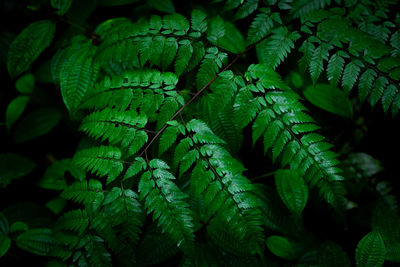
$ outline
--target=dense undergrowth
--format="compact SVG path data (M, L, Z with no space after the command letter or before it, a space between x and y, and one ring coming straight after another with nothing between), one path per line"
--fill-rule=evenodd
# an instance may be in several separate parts
M0 217L0 263L10 266L29 261L48 266L134 266L165 265L190 266L395 266L400 262L400 222L397 198L400 191L395 183L398 173L396 152L400 144L395 128L400 107L400 18L397 1L307 0L223 0L178 2L167 0L74 0L33 0L24 2L4 1L1 34L2 89L0 95L2 107L0 178L2 202Z

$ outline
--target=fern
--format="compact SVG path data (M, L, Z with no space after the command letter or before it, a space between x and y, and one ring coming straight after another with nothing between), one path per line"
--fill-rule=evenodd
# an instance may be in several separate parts
M272 72L268 67L261 65L254 65L249 67L247 75L247 79L257 84L250 84L240 89L235 102L235 109L241 116L237 116L242 122L242 127L245 126L254 119L253 128L253 142L257 141L263 134L264 140L264 149L266 153L272 147L272 156L275 161L281 155L282 166L289 165L291 169L300 171L301 174L311 186L317 186L327 202L337 207L341 206L342 198L338 182L344 179L340 175L340 170L335 166L339 163L334 152L329 151L331 145L325 142L322 136L314 132L319 128L310 116L305 113L305 109L299 101L299 96L292 92L287 90L286 86L271 85L271 77L267 74ZM262 94L258 97L256 94Z
M361 101L366 100L369 96L369 102L373 108L380 100L386 113L391 106L393 115L396 115L399 109L397 101L398 90L397 81L399 77L391 75L392 70L398 63L391 63L389 55L394 51L386 41L389 37L378 37L382 42L374 39L375 33L370 31L368 27L373 27L377 31L382 32L371 24L365 29L361 24L361 30L354 28L350 20L340 20L338 15L333 11L324 11L313 11L303 18L303 23L308 26L302 30L312 34L312 28L317 24L316 36L311 36L302 44L304 56L301 63L309 66L311 77L314 83L324 70L324 61L329 60L327 67L327 76L328 80L333 80L333 84L336 85L342 75L341 84L344 91L348 93L353 87L358 86L358 94ZM349 45L349 54L342 50L344 43ZM312 43L318 43L319 45L311 55L312 48ZM338 27L339 24L341 29L333 33L331 29ZM379 69L372 67L379 62L381 62ZM330 56L330 51L338 51ZM381 30L387 33L387 30Z
M175 179L173 175L168 172L168 166L165 162L154 159L149 162L149 170L147 171L141 176L139 185L140 199L145 199L145 204L148 213L153 212L153 220L158 220L158 225L168 233L178 246L185 250L191 250L192 243L194 238L192 229L193 225L188 205L184 200L186 196L171 180Z
M0 154L0 186L13 194L6 195L0 218L0 256L6 265L18 265L21 258L47 266L130 266L173 265L188 266L350 266L353 258L357 266L381 266L386 261L399 263L399 220L395 185L391 173L395 168L385 160L381 162L358 150L367 149L371 154L384 155L379 149L390 145L396 151L395 131L384 128L383 114L360 106L366 101L373 109L379 102L385 113L397 114L400 109L400 43L398 5L397 1L283 0L230 0L196 1L191 5L179 5L173 0L111 0L88 1L52 0L30 5L25 15L37 10L44 19L30 24L15 37L10 28L0 32L0 59L13 81L5 82L4 86L12 85L1 98L5 113L4 153ZM38 193L30 185L40 186L40 199L34 203L9 204L21 197L24 201ZM380 146L368 146L370 138L380 140ZM20 249L31 252L19 258ZM32 180L24 190L25 178ZM119 17L105 16L117 12Z

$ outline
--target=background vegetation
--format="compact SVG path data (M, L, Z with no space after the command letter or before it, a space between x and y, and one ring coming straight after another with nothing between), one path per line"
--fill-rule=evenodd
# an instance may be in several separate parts
M146 0L42 0L20 1L2 0L0 4L0 78L1 145L0 162L0 265L12 266L29 262L49 266L146 266L150 265L209 266L397 266L400 261L400 224L398 204L398 151L400 144L396 128L399 122L400 37L399 1L335 0L234 0L194 1Z

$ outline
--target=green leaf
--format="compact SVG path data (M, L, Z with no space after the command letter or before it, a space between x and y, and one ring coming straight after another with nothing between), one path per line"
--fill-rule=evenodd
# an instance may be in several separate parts
M327 77L330 82L335 86L337 86L343 71L345 61L344 60L340 53L336 53L330 57L327 68Z
M188 65L193 53L193 48L189 40L183 40L179 42L179 47L176 60L175 63L175 72L177 76L179 76L184 72Z
M123 164L121 160L121 153L120 149L116 147L106 146L101 146L99 147L94 147L83 149L76 153L74 157L74 163L84 168L88 171L99 176L108 176L107 183L108 184L115 180L119 176L123 170Z
M40 54L44 49L48 47L53 39L55 33L56 25L52 21L48 20L41 20L31 24L20 33L12 43L10 46L8 54L8 71L11 77L15 77L27 70Z
M360 61L353 61L349 63L348 63L345 68L343 74L342 80L342 84L343 88L346 93L349 93L356 82L358 77L361 70L362 64Z
M157 10L162 12L169 13L174 13L175 11L175 9L173 3L172 4L171 0L146 0L147 4Z
M45 256L48 255L51 250L55 245L55 242L53 238L51 229L43 228L38 229L32 229L25 232L21 234L17 237L15 241L17 246L21 249L25 250L34 254Z
M258 0L247 0L237 11L234 16L235 21L236 20L244 18L248 16L256 10L258 6ZM242 1L241 1L242 3L244 2Z
M11 127L14 123L15 123L22 114L24 111L31 97L27 96L18 96L9 103L6 110L6 126L9 131Z
M8 235L0 234L0 258L6 254L11 245L11 239L7 236Z
M197 9L195 9L192 11L191 26L194 31L202 32L200 33L202 33L206 31L207 29L207 23L206 18L207 18L206 14L202 11Z
M380 77L374 81L373 89L370 96L370 103L373 108L375 105L379 100L382 96L385 90L388 83L388 80L384 77Z
M235 25L229 22L225 21L224 24L225 33L223 37L219 39L219 41L218 46L230 52L237 54L238 54L246 49L245 44L244 38L240 31L237 29Z
M247 44L249 45L254 43L260 40L269 34L274 25L274 20L273 20L269 9L265 8L260 8L259 10L260 12L255 18L252 23L249 29L248 33Z
M296 258L295 249L294 245L286 238L281 236L271 236L267 238L266 243L269 250L275 255L281 258L289 260L292 260Z
M319 46L314 50L310 60L309 67L309 69L313 83L316 83L318 78L322 72L324 68L323 65L324 60L328 60L328 54L329 54L328 50L328 46L326 44L322 44Z
M61 113L59 109L53 108L42 108L33 111L24 116L16 126L15 131L14 138L17 143L21 143L35 138L46 134L52 130L61 120Z
M10 226L10 229L11 233L15 234L16 233L20 232L24 232L28 230L29 228L29 227L26 223L19 221L15 222Z
M72 4L73 0L51 0L51 4L53 8L58 9L56 12L58 15L64 15L68 11Z
M381 236L378 232L370 232L365 236L361 239L357 246L356 251L356 265L360 267L379 267L383 265L385 258L386 250L384 242Z
M294 42L301 36L296 32L291 32L286 27L280 27L272 31L273 35L268 38L257 45L257 56L260 62L267 65L273 69L275 69L283 62L294 47Z
M0 154L0 188L6 187L13 179L17 179L27 175L36 167L35 163L29 159L17 154L5 153L7 154Z
M374 81L377 76L377 74L374 70L370 69L368 69L362 74L360 78L358 88L359 86L359 97L362 103L366 98L367 98L370 93Z
M87 46L76 50L69 58L67 58L60 71L60 81L61 93L65 104L69 111L74 111L78 107L81 101L85 95L87 91L94 83L96 79L98 71L98 65L93 65L92 60L93 54L96 50L91 46Z
M32 93L35 85L35 77L33 74L29 73L27 74L26 74L17 79L16 83L15 84L16 89L21 93L23 93L27 94Z
M352 104L350 100L343 91L333 86L325 84L318 84L307 87L303 92L306 99L316 106L331 113L347 118L353 118L353 108Z
M171 173L167 171L168 165L164 162L155 158L149 163L151 170L146 172L141 176L138 188L140 195L140 200L145 200L145 206L149 215L153 211L153 221L158 220L158 226L172 238L176 242L178 247L182 248L184 251L188 251L192 249L194 237L193 232L193 225L190 207L186 202L187 195L180 190L173 181L175 178Z
M307 202L308 198L308 188L303 179L299 175L296 171L290 170L282 170L284 169L276 171L275 176L275 181L276 187L280 197L289 210L297 216L300 217L303 210Z

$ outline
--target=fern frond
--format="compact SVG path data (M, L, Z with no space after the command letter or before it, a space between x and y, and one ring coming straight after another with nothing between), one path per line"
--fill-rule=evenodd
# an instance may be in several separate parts
M369 102L373 108L381 100L384 111L387 112L391 106L393 115L397 114L400 107L398 102L400 98L398 91L398 80L400 79L398 67L400 66L398 58L390 57L390 53L396 57L396 35L394 34L392 47L384 43L388 37L388 33L386 29L392 27L390 23L379 25L370 25L370 22L361 27L361 30L353 26L351 19L344 19L332 9L331 11L326 10L316 11L303 18L303 31L313 35L304 42L300 50L304 55L300 62L301 67L308 66L314 84L324 69L323 61L327 59L331 50L336 51L329 59L327 70L327 74L328 80L332 80L335 86L343 71L341 86L346 93L350 92L352 88L357 86L359 99L363 102L369 97ZM370 33L376 31L384 35L380 37L380 41L375 39ZM348 53L343 51L344 44L349 46ZM319 45L312 53L313 43L318 43ZM316 30L315 34L312 29Z
M102 189L102 185L100 181L92 179L87 181L76 182L69 186L62 192L61 197L70 200L87 205L95 201L99 198L101 199L104 198Z
M272 36L260 43L257 47L257 52L259 59L260 63L267 65L274 69L282 63L294 47L294 42L301 36L296 32L291 32L285 27L280 27L272 31Z
M281 23L281 19L280 18L279 13L271 13L270 9L264 8L260 8L259 10L260 12L254 19L248 31L247 44L251 44L256 42L260 40L269 34L275 25L275 23Z
M291 12L293 13L294 17L302 17L306 15L307 15L313 11L317 10L322 9L326 6L330 5L331 4L331 0L299 0L294 3L292 7Z
M309 65L309 69L313 82L316 83L318 78L325 68L323 66L324 60L328 61L329 46L325 44L320 44L314 51L310 60Z
M241 1L241 5L242 4L238 9L235 14L234 17L236 20L244 18L248 16L254 12L257 9L259 0L247 0L245 1Z
M217 47L212 47L208 49L207 48L207 53L202 61L198 72L196 78L196 83L197 87L199 90L211 80L215 77L219 70L226 61L227 57L227 54L219 51Z
M104 203L103 204L106 215L110 220L111 227L116 228L114 227L122 228L124 237L128 239L134 243L136 243L139 238L140 228L144 222L143 210L141 209L141 205L138 201L138 195L133 191L129 189L122 189L115 186L111 191L106 194L105 195Z
M172 73L161 73L155 70L139 70L126 73L120 76L115 76L111 79L107 77L91 90L88 93L81 105L81 109L103 109L107 107L122 111L128 108L134 110L141 107L141 113L143 113L149 118L155 113L162 103L165 98L172 97L176 99L180 104L184 103L183 98L176 91L176 85L178 81L177 77Z
M88 136L93 137L102 141L107 140L110 144L115 145L120 143L122 149L127 151L126 157L132 155L138 151L147 141L148 137L146 133L143 129L147 122L146 116L142 114L138 114L135 110L124 111L110 108L106 108L102 110L93 112L83 119L79 129L88 134Z
M81 234L88 228L89 224L89 217L87 214L86 210L76 209L77 210L72 210L64 214L60 219L58 224L57 225L59 228L68 230L75 231L80 234Z
M346 66L343 73L342 86L345 92L349 93L352 88L355 84L361 69L363 66L362 62L358 61L353 61L346 65Z
M207 29L206 16L204 13L198 10L194 10L192 14L192 27L190 27L189 22L184 16L176 13L164 16L163 18L153 15L149 21L140 21L135 23L122 19L114 19L107 21L100 25L96 31L104 40L98 49L95 57L97 64L101 66L107 73L114 74L121 74L126 70L145 66L148 62L150 66L154 65L162 67L163 70L167 69L175 59L175 70L178 77L185 71L191 70L200 62L204 49L200 39ZM192 54L197 58L191 61ZM116 29L110 30L112 24Z
M231 157L227 151L219 146L223 141L218 138L205 123L195 119L186 123L185 127L188 132L187 136L176 148L174 160L180 163L179 174L184 174L194 164L191 176L191 192L194 197L204 196L204 202L207 209L208 218L216 214L215 220L220 220L225 222L229 227L231 234L242 240L247 237L252 236L250 243L250 250L254 253L259 252L262 246L261 241L263 238L260 213L256 199L251 193L252 185L241 173L244 169L240 163Z
M340 51L331 56L328 62L327 69L327 77L329 81L333 83L336 87L341 77L344 67L345 62L342 56L344 56L343 53L345 54L344 52L340 53Z
M253 136L258 139L262 134L264 137L264 148L266 152L272 148L272 156L274 160L280 157L282 166L289 165L292 170L297 170L311 186L317 186L327 202L336 207L340 207L342 199L341 193L337 191L337 183L343 179L340 175L340 169L335 166L340 162L336 159L336 154L330 151L331 145L323 141L324 137L314 132L319 128L311 117L305 113L306 110L299 101L299 96L291 91L278 90L273 87L263 87L262 82L263 77L256 73L266 73L269 68L262 65L253 65L249 67L247 76L250 81L254 81L255 85L251 84L241 89L238 94L235 103L235 108L237 113L246 111L241 106L251 106L250 111L252 115L246 116L251 120L247 120L242 126L246 126L255 116L257 116L253 124ZM246 99L241 96L246 94Z
M177 246L188 252L192 249L194 237L193 232L193 225L191 213L188 205L184 200L188 197L175 184L173 181L176 178L168 171L169 167L165 162L157 159L153 159L148 164L149 169L141 176L139 184L140 200L145 200L145 204L148 214L153 212L153 221L158 220L158 226L172 238L176 242Z
M108 176L107 180L107 184L108 184L115 180L122 171L123 169L123 162L121 159L121 152L119 148L110 146L102 146L98 147L95 147L84 149L76 153L74 157L74 162L79 166L99 176Z

